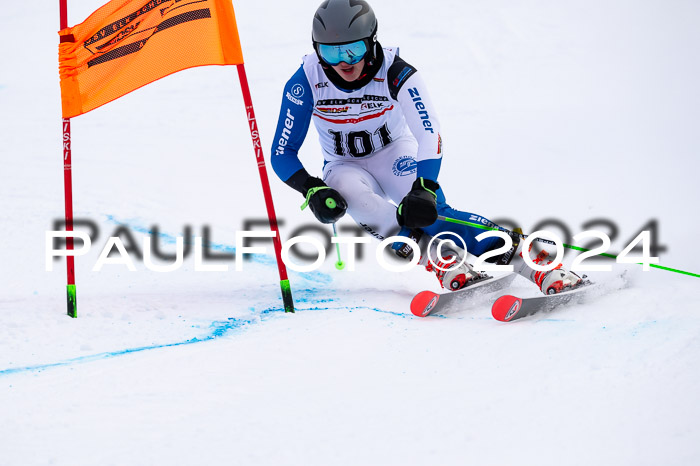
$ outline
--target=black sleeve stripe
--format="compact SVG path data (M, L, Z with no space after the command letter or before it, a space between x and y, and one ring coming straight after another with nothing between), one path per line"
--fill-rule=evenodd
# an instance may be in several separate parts
M388 85L391 97L395 100L397 100L398 94L402 86L408 79L411 76L418 71L413 66L407 63L400 57L396 56L388 71L387 76Z

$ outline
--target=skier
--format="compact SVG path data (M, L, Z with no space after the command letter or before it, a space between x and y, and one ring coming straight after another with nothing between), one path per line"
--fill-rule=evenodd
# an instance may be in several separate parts
M272 166L279 178L303 195L316 218L323 223L335 223L347 212L369 234L380 240L398 234L412 238L419 244L422 254L418 263L435 274L443 288L456 291L481 276L463 261L464 251L457 246L443 247L440 254L425 247L433 236L445 232L457 235L464 241L469 252L476 256L505 244L501 238L490 238L480 242L475 239L483 230L438 220L438 215L468 221L473 214L456 210L447 204L443 189L437 181L442 159L442 139L436 111L420 73L400 57L397 48L383 48L377 40L377 20L371 7L364 0L325 0L313 17L312 40L315 53L304 56L302 65L286 84L272 150ZM533 282L547 295L581 283L581 277L558 266L550 272L534 272L523 260L519 235L510 233L514 243L511 250L488 261L500 264L512 263L516 272ZM316 126L324 156L323 179L311 176L299 160L298 152L306 136L311 119ZM410 257L413 251L404 243L394 246L400 257ZM535 262L546 262L549 251L539 252Z

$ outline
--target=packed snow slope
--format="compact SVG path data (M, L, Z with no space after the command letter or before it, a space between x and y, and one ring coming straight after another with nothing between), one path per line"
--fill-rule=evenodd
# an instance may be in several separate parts
M694 465L700 463L700 278L630 265L589 274L610 292L594 300L506 325L491 319L489 308L496 296L481 296L448 314L419 320L408 312L411 297L422 289L438 290L435 278L420 270L392 274L378 267L370 244L355 272L334 270L332 255L318 271L289 274L298 313L282 313L277 270L270 245L236 271L233 259L206 262L229 267L227 272L196 272L192 253L177 272L156 273L134 258L135 272L116 264L92 272L104 244L116 232L139 243L150 236L169 254L188 225L198 237L208 228L213 255L231 253L246 222L266 216L235 68L210 66L178 73L73 120L74 216L94 223L98 234L89 253L77 259L78 320L65 316L65 262L57 259L47 272L45 235L63 215L60 104L57 65L58 2L4 2L0 14L0 37L5 45L0 76L0 284L0 465L187 465L191 464L414 465ZM391 2L375 0L381 43L400 47L402 57L422 72L440 112L445 154L440 180L452 205L494 219L510 219L530 232L545 218L560 221L543 227L559 234L597 228L614 237L610 252L619 253L640 229L655 227L661 265L698 273L697 217L700 132L699 3L691 1L495 1ZM310 27L317 1L234 2L246 65L265 151L268 156L284 84L311 50ZM284 239L315 223L310 212L299 210L302 198L269 173ZM312 129L300 155L312 174L321 173L320 149ZM69 22L76 25L101 5L99 0L69 0ZM537 291L518 277L511 292L529 296Z

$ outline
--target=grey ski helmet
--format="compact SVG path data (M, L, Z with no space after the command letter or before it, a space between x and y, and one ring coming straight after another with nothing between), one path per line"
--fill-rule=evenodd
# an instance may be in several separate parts
M312 37L314 48L318 55L318 44L341 44L354 42L360 40L365 40L370 60L376 57L376 47L377 19L370 5L365 0L326 0L318 8L314 16L312 30Z

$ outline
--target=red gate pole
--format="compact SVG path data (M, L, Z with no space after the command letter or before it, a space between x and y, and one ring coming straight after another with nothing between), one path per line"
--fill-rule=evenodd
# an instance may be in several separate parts
M258 129L244 65L238 63L237 68L243 96L257 163L271 230L275 233L273 241L279 272L281 289L285 312L294 312L294 304L285 264L283 262L281 255L281 241L268 177Z
M73 231L72 179L71 135L71 131L70 118L62 118L63 144L64 189L65 207L65 229L68 233ZM67 314L73 318L77 318L77 309L74 256L69 254L66 258L67 270ZM67 0L59 0L60 12L60 29L62 30L68 27L67 14ZM74 238L69 236L66 240L66 248L71 252L74 248Z

